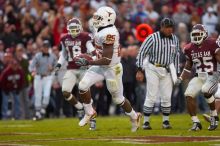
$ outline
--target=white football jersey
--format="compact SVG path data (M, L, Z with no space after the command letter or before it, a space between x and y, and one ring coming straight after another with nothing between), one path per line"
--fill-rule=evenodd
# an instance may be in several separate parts
M120 48L119 37L119 33L116 27L114 26L110 26L112 27L107 27L101 30L96 32L94 37L95 39L95 45L97 57L97 59L102 58L103 50L103 44L113 44L113 54L111 62L109 65L109 66L113 66L119 63L120 63L120 58L121 60L120 53Z

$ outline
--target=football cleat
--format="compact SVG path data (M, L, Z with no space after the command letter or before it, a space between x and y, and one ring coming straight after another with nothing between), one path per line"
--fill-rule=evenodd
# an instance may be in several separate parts
M39 111L37 113L36 111L34 118L33 116L33 121L38 121L43 119L43 117Z
M137 119L131 119L132 126L131 131L134 132L135 132L139 129L142 115L140 114L142 113L137 113Z
M96 120L95 119L91 119L90 122L90 126L89 130L96 130Z
M167 120L163 122L162 127L164 129L172 129L172 128L169 121Z
M152 129L149 122L145 122L142 127L144 130L151 130Z
M219 117L217 116L211 116L210 119L210 126L208 128L209 131L213 131L214 130L218 127Z
M193 125L191 129L188 130L190 131L198 131L202 129L202 126L200 122L193 122Z
M89 123L91 119L94 119L97 115L96 111L94 111L92 115L87 115L86 113L79 123L79 126L82 126L80 127L84 126Z

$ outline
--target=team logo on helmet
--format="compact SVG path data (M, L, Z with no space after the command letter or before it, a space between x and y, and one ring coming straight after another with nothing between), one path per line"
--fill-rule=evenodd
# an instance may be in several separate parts
M93 18L93 23L94 27L98 28L100 27L104 27L108 25L112 25L110 24L114 25L116 18L116 14L114 10L112 8L108 7L104 6L106 7L102 7L100 8L94 13Z

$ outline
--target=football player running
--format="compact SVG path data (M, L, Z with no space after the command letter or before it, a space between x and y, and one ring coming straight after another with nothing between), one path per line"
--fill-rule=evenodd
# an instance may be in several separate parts
M59 70L66 60L68 62L67 69L67 70L63 78L62 89L63 97L72 105L78 110L79 117L80 119L83 117L82 112L84 112L82 103L79 102L76 98L71 92L76 83L81 79L87 69L85 67L83 68L77 65L74 60L74 57L78 56L85 53L91 53L96 50L95 49L92 44L92 39L89 33L83 31L82 25L80 20L76 18L73 18L68 21L67 26L68 33L61 37L61 41L62 51L55 69L55 72L59 71Z
M97 29L94 37L97 59L92 61L89 61L84 58L76 58L76 63L81 66L92 65L87 71L82 79L79 84L79 93L82 99L85 112L84 118L79 122L79 126L83 126L87 124L91 118L96 117L96 111L93 109L92 104L90 91L90 87L97 82L101 81L105 79L106 81L107 87L112 96L114 102L122 107L127 115L130 117L132 125L131 131L134 132L139 128L141 118L141 114L134 111L129 102L123 95L123 89L122 78L123 70L120 61L121 58L120 55L119 32L118 31L114 24L116 19L116 13L112 8L108 7L101 7L94 13L93 18L93 24Z
M220 51L219 46L214 39L208 37L208 32L204 25L196 24L192 29L192 31L190 35L191 39L191 43L187 44L184 49L184 53L187 59L184 69L179 79L182 80L186 79L191 72L192 66L195 65L196 73L192 80L189 83L185 93L187 104L187 108L193 122L193 127L189 130L194 131L201 130L202 128L200 121L196 115L196 102L195 98L197 94L201 91L206 99L207 102L210 108L210 125L207 129L211 131L216 129L218 125L219 117L218 119L217 112L215 106L215 100L214 95L216 92L218 87L219 73L217 70L217 65L220 61Z

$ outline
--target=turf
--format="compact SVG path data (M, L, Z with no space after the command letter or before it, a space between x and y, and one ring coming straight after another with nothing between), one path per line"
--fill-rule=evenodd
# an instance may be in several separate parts
M200 136L220 136L220 128L215 131L208 131L207 128L209 124L203 120L201 116L200 117L203 126L203 130L196 132L192 132L187 130L191 127L191 121L189 115L172 115L170 119L173 129L165 130L161 128L162 124L162 116L151 116L151 122L152 130L145 131L141 129L135 133L130 132L130 123L128 117L124 116L116 117L97 117L97 131L89 131L88 126L82 127L78 127L78 119L74 118L58 119L46 119L42 121L21 120L17 121L0 121L0 145L49 145L53 146L58 145L67 146L65 145L98 146L112 146L118 145L122 146L141 145L145 145L147 143L134 140L132 140L132 137L136 138L152 136L187 136L191 137ZM203 146L220 146L220 137L217 141L197 142L189 142L167 143L147 144L148 145L174 146L178 145L183 146L192 146L196 145ZM131 138L122 139L128 136Z

